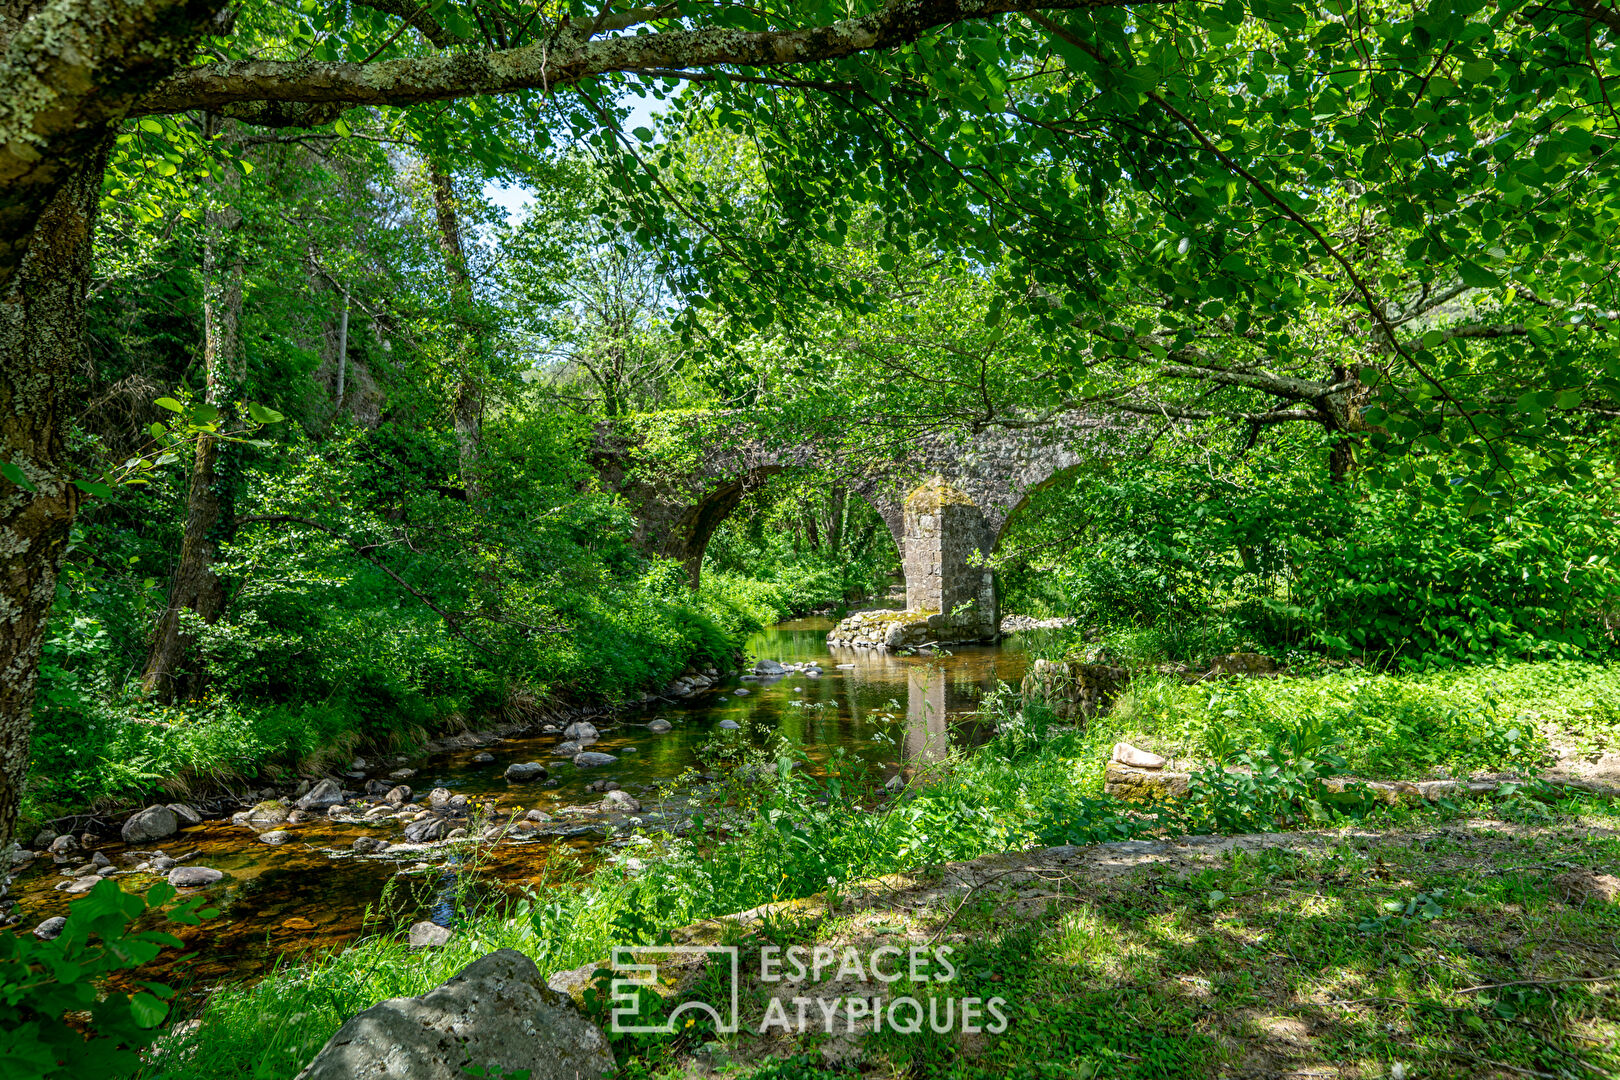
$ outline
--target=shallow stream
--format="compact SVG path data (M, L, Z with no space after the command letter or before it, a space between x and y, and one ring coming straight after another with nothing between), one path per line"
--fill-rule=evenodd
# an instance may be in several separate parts
M603 796L586 790L593 781L612 780L643 801L654 798L658 785L703 766L699 751L727 719L740 724L763 746L779 734L801 744L813 764L839 751L858 756L886 775L984 737L974 724L952 720L974 710L981 696L1002 680L1016 685L1024 673L1029 632L995 646L956 647L947 655L896 656L871 650L829 649L824 640L832 622L806 618L766 629L748 641L749 656L791 664L815 660L822 666L820 678L793 672L780 680L751 682L732 677L689 699L595 720L602 738L587 749L615 755L618 763L586 770L553 753L561 734L528 734L419 758L373 762L367 778L383 778L403 765L415 770L408 782L418 799L440 786L479 805L495 799L501 812L537 808L575 827L529 842L480 845L476 867L459 867L455 854L427 865L415 860L352 857L347 850L363 834L399 841L399 823L363 824L319 819L285 828L293 838L276 848L262 843L253 829L223 819L206 821L164 841L141 846L227 875L208 891L221 916L179 933L195 956L186 967L190 978L207 983L255 975L278 958L338 947L365 931L365 916L385 895L417 899L396 909L395 918L444 916L467 868L478 874L478 884L513 889L542 881L561 846L589 858L604 837L599 824L563 808L595 806ZM58 890L64 868L47 856L35 860L19 880L24 928L66 912L74 897ZM507 765L531 761L545 763L555 786L511 783L502 777ZM121 868L142 858L118 841L98 846ZM158 878L129 874L124 887L141 889ZM659 717L672 723L670 732L654 735L645 725ZM345 788L364 788L365 780L344 779ZM493 755L493 762L474 762L480 752Z

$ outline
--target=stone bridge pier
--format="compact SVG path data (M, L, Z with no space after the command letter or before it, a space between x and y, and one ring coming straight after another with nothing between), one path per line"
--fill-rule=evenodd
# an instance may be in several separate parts
M995 640L999 635L999 608L995 578L986 562L998 537L991 520L968 493L937 476L910 491L901 502L899 540L906 583L906 610L861 612L844 619L828 636L828 643L836 647L908 648L931 643L940 644Z
M972 435L964 433L920 436L901 459L874 461L838 446L815 441L768 444L735 436L713 424L692 430L693 444L712 446L679 476L662 475L637 464L640 446L608 429L600 430L592 459L605 484L619 492L637 520L636 542L646 551L682 561L694 587L698 584L707 542L745 496L775 474L792 469L839 476L850 493L868 500L885 520L901 554L906 583L906 611L859 612L840 623L828 636L830 645L888 649L994 640L1000 635L996 582L988 564L1009 518L1033 494L1063 472L1105 452L1117 430L1100 418L1070 413L1039 424Z

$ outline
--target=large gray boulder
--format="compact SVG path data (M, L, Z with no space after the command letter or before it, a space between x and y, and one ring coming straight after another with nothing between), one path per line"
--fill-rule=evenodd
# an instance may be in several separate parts
M576 721L565 727L563 734L565 739L573 740L585 745L600 739L600 733L594 725L585 721Z
M190 827L200 825L203 820L201 813L189 804L179 803L168 804L168 808L174 813L181 827Z
M404 827L404 836L407 841L415 843L424 843L444 839L452 828L451 823L445 819L435 816L429 816L411 822Z
M574 766L581 768L591 768L614 764L618 761L617 757L604 753L587 751L576 754L573 759Z
M484 1069L491 1075L527 1074L530 1080L592 1080L614 1070L614 1059L603 1033L579 1015L567 998L548 988L533 961L515 950L501 949L470 964L451 980L420 997L391 999L366 1010L344 1024L296 1080L466 1080L469 1069Z
M323 779L312 787L310 791L295 801L296 808L305 810L322 809L343 802L343 793L340 783L331 779Z
M525 763L514 763L506 769L504 775L506 779L518 782L524 782L547 779L549 774L544 765L536 762L527 762Z
M787 673L787 668L776 660L762 659L754 666L753 674L764 677L781 677Z
M122 826L121 835L126 843L137 844L167 838L179 831L179 821L174 811L163 805L153 805L133 814Z

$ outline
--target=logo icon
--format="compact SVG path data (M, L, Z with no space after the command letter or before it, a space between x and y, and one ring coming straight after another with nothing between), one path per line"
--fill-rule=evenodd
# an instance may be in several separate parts
M611 968L615 976L610 985L611 1003L610 1030L616 1034L674 1034L682 1025L681 1016L690 1013L707 1013L720 1033L735 1033L738 1029L738 949L732 946L617 946L612 951ZM661 966L685 966L694 961L723 960L728 974L729 1007L724 1014L708 1002L688 1001L678 1006L660 1025L641 1024L639 988L658 986Z

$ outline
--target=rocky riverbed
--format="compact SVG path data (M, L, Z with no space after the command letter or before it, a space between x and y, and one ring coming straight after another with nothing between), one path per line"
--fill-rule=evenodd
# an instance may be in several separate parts
M711 742L723 738L763 747L780 734L806 746L812 768L839 748L867 760L884 776L898 775L909 759L939 753L951 732L946 716L971 711L982 692L1023 675L1024 655L1014 646L963 649L948 657L900 657L868 651L826 649L827 620L802 620L756 637L745 672L688 671L642 706L448 737L414 755L362 756L334 775L304 777L209 798L157 801L125 816L66 818L31 840L20 867L18 920L48 936L74 900L107 876L136 891L164 879L187 891L204 889L225 914L179 935L198 956L189 971L205 980L251 973L278 954L339 946L363 930L365 911L386 898L399 925L447 916L463 875L474 874L478 889L508 889L554 876L556 860L591 859L601 848L644 844L647 834L683 832L694 809L716 798ZM726 827L725 814L705 810L706 827Z

